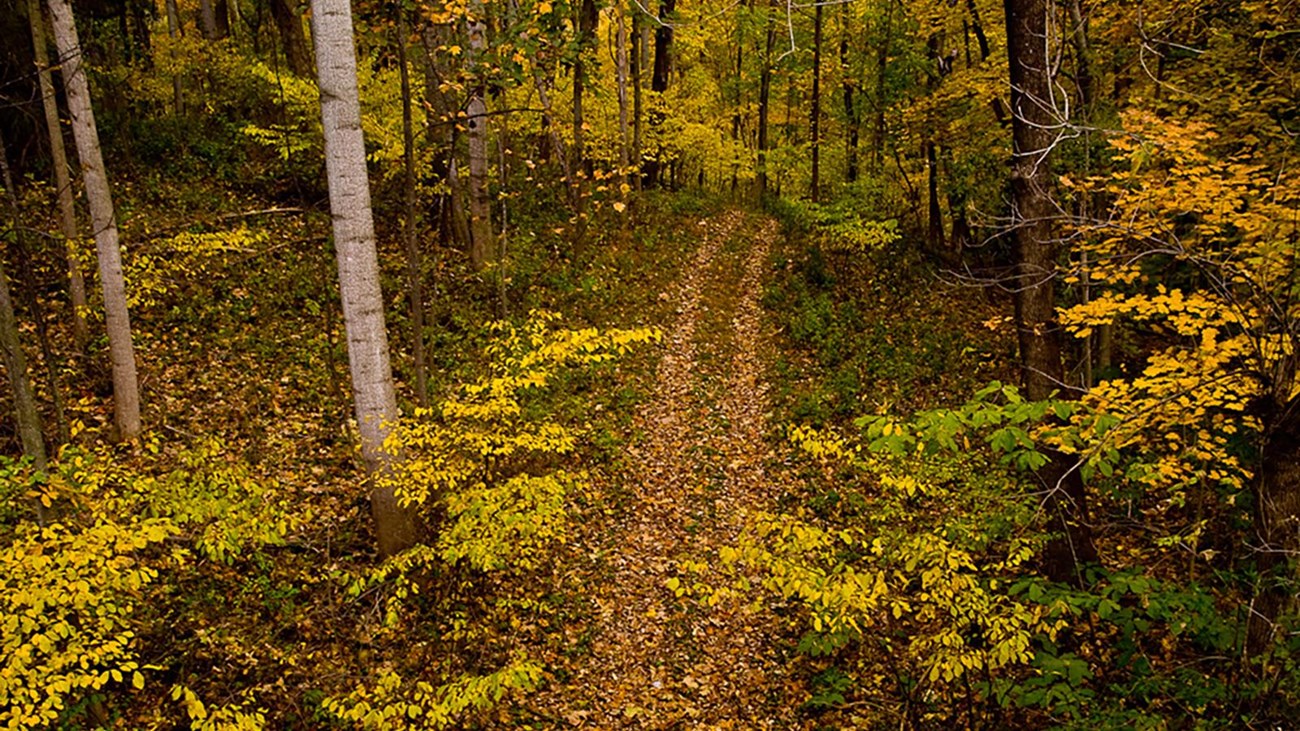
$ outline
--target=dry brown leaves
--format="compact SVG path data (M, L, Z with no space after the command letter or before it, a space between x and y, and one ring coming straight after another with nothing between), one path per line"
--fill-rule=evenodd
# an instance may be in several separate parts
M712 561L719 547L736 542L745 511L768 507L776 495L764 466L772 457L767 437L769 406L764 371L769 348L759 299L768 251L777 234L776 222L733 210L700 222L702 241L675 289L660 296L676 304L676 320L665 328L666 349L656 372L653 398L638 418L645 441L630 448L632 507L621 525L611 526L590 550L605 557L604 583L586 587L596 608L590 651L578 655L565 670L565 679L534 696L528 705L540 716L572 728L701 729L759 729L792 727L790 695L799 693L774 655L776 627L727 601L712 607L676 598L664 582L681 573L679 561Z

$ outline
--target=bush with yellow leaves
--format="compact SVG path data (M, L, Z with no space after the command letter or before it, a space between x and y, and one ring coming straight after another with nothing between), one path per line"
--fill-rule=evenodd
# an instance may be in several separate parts
M438 404L394 425L385 447L402 458L382 479L392 484L400 500L418 508L435 535L430 543L401 553L365 574L351 578L350 591L357 596L376 590L386 591L384 634L391 636L414 627L423 602L446 624L441 640L448 643L474 643L480 652L487 633L469 617L476 612L511 616L537 606L537 598L517 580L546 565L554 548L565 541L571 529L571 499L587 488L585 473L559 466L574 457L581 435L575 427L557 420L542 398L571 372L608 364L637 346L661 340L659 329L569 329L557 327L559 315L538 311L519 327L507 322L493 323L485 376L458 386ZM432 729L449 727L466 711L490 707L509 692L524 692L538 685L543 670L536 661L515 653L496 670L482 674L478 668L454 668L455 657L439 656L420 669L418 679L389 668L347 694L325 700L324 708L338 719L366 729ZM440 684L426 680L441 674Z

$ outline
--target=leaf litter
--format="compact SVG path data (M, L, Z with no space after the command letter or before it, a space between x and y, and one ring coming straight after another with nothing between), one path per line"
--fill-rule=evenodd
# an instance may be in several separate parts
M771 349L760 300L768 254L779 232L775 221L732 209L701 222L701 242L677 283L658 298L671 305L676 317L665 328L665 348L655 373L651 398L636 420L644 439L627 447L625 479L630 505L619 522L586 530L584 552L601 558L601 575L586 578L585 591L592 607L589 650L572 655L557 674L564 677L523 702L533 714L569 728L691 729L743 729L788 728L796 724L788 716L806 694L777 654L778 620L751 613L734 597L712 602L676 595L669 582L689 584L708 574L707 564L722 546L735 544L747 512L774 507L777 483L766 470L776 457L768 439L770 407L765 372Z

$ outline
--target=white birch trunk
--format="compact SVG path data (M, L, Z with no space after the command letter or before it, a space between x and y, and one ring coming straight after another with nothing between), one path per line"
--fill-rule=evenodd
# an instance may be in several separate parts
M372 478L390 465L394 457L384 450L384 441L398 415L390 365L363 136L361 125L350 0L313 0L312 9L330 204L352 384L363 459ZM401 507L391 487L379 487L376 480L371 499L380 554L387 557L415 544L417 537L412 509Z
M115 423L120 438L129 442L141 434L140 397L117 225L108 181L105 169L78 37L69 0L48 0L55 40L62 60L62 75L92 223L104 300L106 328L108 336L114 391Z

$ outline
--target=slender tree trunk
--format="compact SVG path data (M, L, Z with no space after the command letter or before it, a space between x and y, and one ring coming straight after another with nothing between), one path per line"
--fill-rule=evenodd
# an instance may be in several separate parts
M627 185L630 168L630 158L628 132L628 43L626 19L626 9L620 0L615 9L616 15L616 75L619 112L619 139L620 173L619 178L623 185Z
M595 0L583 0L578 7L578 16L576 20L578 53L573 68L573 116L574 162L589 176L591 172L591 162L587 156L585 146L585 126L583 102L584 92L587 81L586 63L594 38L598 21L598 15Z
M1015 308L1025 395L1032 400L1045 399L1062 384L1064 375L1061 356L1060 329L1056 321L1054 288L1058 241L1053 222L1056 209L1051 199L1048 157L1053 142L1049 101L1050 83L1046 0L1005 0L1012 110L1013 152L1011 175L1013 241L1016 261ZM1053 452L1047 465L1039 471L1054 537L1045 548L1043 572L1054 581L1082 582L1081 566L1098 560L1089 524L1085 489L1068 456Z
M732 140L736 150L743 149L742 138L743 76L744 47L745 43L744 20L752 10L753 0L747 0L746 4L737 10L736 37L735 41L736 51L734 71L735 96L733 109L731 130ZM730 192L734 199L738 191L739 183L738 177L740 166L740 157L736 155L732 163L732 171L730 185Z
M289 71L297 76L308 77L312 74L311 57L303 27L301 14L296 10L296 3L291 5L295 0L270 0L271 13L279 35Z
M1247 625L1247 652L1253 656L1265 651L1272 645L1280 628L1276 620L1295 605L1295 575L1291 563L1300 551L1300 402L1293 400L1283 403L1270 399L1271 413L1266 413L1265 443L1261 453L1259 475L1255 485L1255 522L1260 545L1256 565L1259 578ZM1290 389L1276 389L1286 394Z
M181 38L181 26L177 4L177 0L165 0L165 8L169 38L174 42ZM173 94L173 107L175 116L182 116L184 112L183 93L183 80L178 73L172 78Z
M672 45L674 32L672 15L675 11L676 0L660 0L659 11L660 24L655 30L654 63L652 79L652 91L663 93L668 89L672 65Z
M435 178L446 183L446 191L438 194L436 200L441 238L456 248L468 251L470 238L469 227L462 205L463 193L455 158L456 136L455 120L460 108L442 89L443 80L449 75L439 66L437 52L449 30L447 25L428 25L421 36L426 59L423 65L425 77L425 102L427 121L431 139L436 143L431 172Z
M213 0L200 0L200 11L199 16L201 33L206 40L212 41L219 39L215 6Z
M47 458L40 416L29 378L26 357L22 347L8 277L2 260L0 260L0 351L9 379L14 401L14 419L24 454L32 459L37 470L43 472L47 469ZM18 223L18 209L3 136L0 134L0 182L5 188L6 198L10 203L15 229Z
M967 0L967 7L970 18L970 25L978 44L981 62L987 61L991 54L990 44L982 23L981 16L975 0ZM992 109L999 124L1004 126L1010 121L1001 96L995 96L991 103Z
M14 416L24 455L32 458L37 470L44 472L47 466L42 426L28 375L26 359L20 343L18 328L7 276L0 261L0 345L14 398Z
M856 81L850 67L849 16L848 5L841 8L841 36L839 48L844 108L846 123L846 182L852 183L857 181L859 174L858 149L860 133L860 122L854 98Z
M416 402L422 408L428 406L426 363L424 341L424 305L421 251L418 243L417 226L417 184L414 160L414 140L411 91L408 60L408 29L405 9L399 6L397 27L399 63L402 103L404 181L404 200L403 235L407 256L407 282L411 313L413 367L415 380Z
M756 185L758 199L761 203L767 197L768 187L767 155L769 148L769 125L772 67L772 54L775 43L776 31L771 13L775 7L775 0L771 0L765 23L765 41L760 74L757 144Z
M633 177L634 189L639 192L642 190L642 180L641 167L644 163L642 152L642 121L643 117L642 72L645 42L641 6L635 4L632 10L632 37L633 45L630 66L631 82L633 93L632 140L632 159L637 169Z
M394 456L384 450L384 440L399 414L395 399L384 318L363 135L361 127L350 0L313 0L312 6L330 203L354 399L363 459L372 478L390 467ZM371 497L380 554L388 557L418 542L414 510L399 503L393 489L376 480Z
M469 148L470 234L470 257L473 268L477 271L482 270L495 253L488 187L488 121L484 96L483 72L480 66L485 44L486 25L484 21L484 8L482 0L474 0L470 5L471 16L468 21L469 51L466 63L473 80L467 107Z
M939 152L940 161L943 168L947 170L947 176L950 181L946 194L950 216L952 220L951 235L948 242L949 251L954 260L958 259L971 241L971 230L966 211L967 203L966 193L956 185L952 161L951 149L940 147Z
M654 56L651 81L651 91L663 94L668 90L672 65L672 45L674 30L671 24L676 0L660 0L659 9L659 23L654 32ZM645 161L643 167L644 182L652 188L661 184L663 162L657 152L651 159ZM657 125L657 114L650 119L651 126Z
M214 5L214 17L216 29L216 37L220 39L226 38L230 36L229 7L229 0L215 0Z
M823 6L820 2L815 5L814 16L813 65L812 105L810 127L812 153L810 194L813 202L819 202L821 194L820 189L821 105L821 60L823 21Z
M573 173L568 157L554 122L552 111L553 108L546 81L543 77L541 69L534 67L534 81L536 90L543 109L542 116L543 126L549 139L549 145L559 159L567 201L571 209L575 211L580 202L578 196Z
M87 314L89 310L84 276L76 250L79 234L75 210L73 191L50 66L39 0L28 0L28 15L42 100L42 108L51 151L51 160L57 192L60 232L64 239L71 305L74 340L78 353L85 355L88 338Z
M109 184L106 174L77 32L68 0L48 0L56 43L62 60L62 75L87 197L98 255L99 270L104 299L106 328L108 336L114 389L115 423L120 438L127 441L136 439L142 431L138 380L121 258L120 244Z
M147 69L152 67L152 40L149 20L146 16L144 2L133 2L126 0L127 11L130 15L132 37L137 57Z
M3 185L7 202L12 213L15 235L13 251L18 257L18 274L25 305L35 326L38 341L48 380L48 387L54 409L60 444L67 441L70 431L65 411L59 374L60 365L52 347L45 318L38 295L36 278L31 265L31 254L27 245L27 236L18 223L20 219L20 208L14 183L8 163L3 135L0 135L0 181Z
M882 167L885 143L885 116L887 104L887 78L888 60L892 38L892 20L896 0L884 0L885 11L882 31L877 38L876 71L874 122L872 140L872 169L879 174Z
M924 152L926 160L928 181L928 244L932 255L942 256L946 249L945 235L938 190L938 164L935 142L929 141L924 144Z

